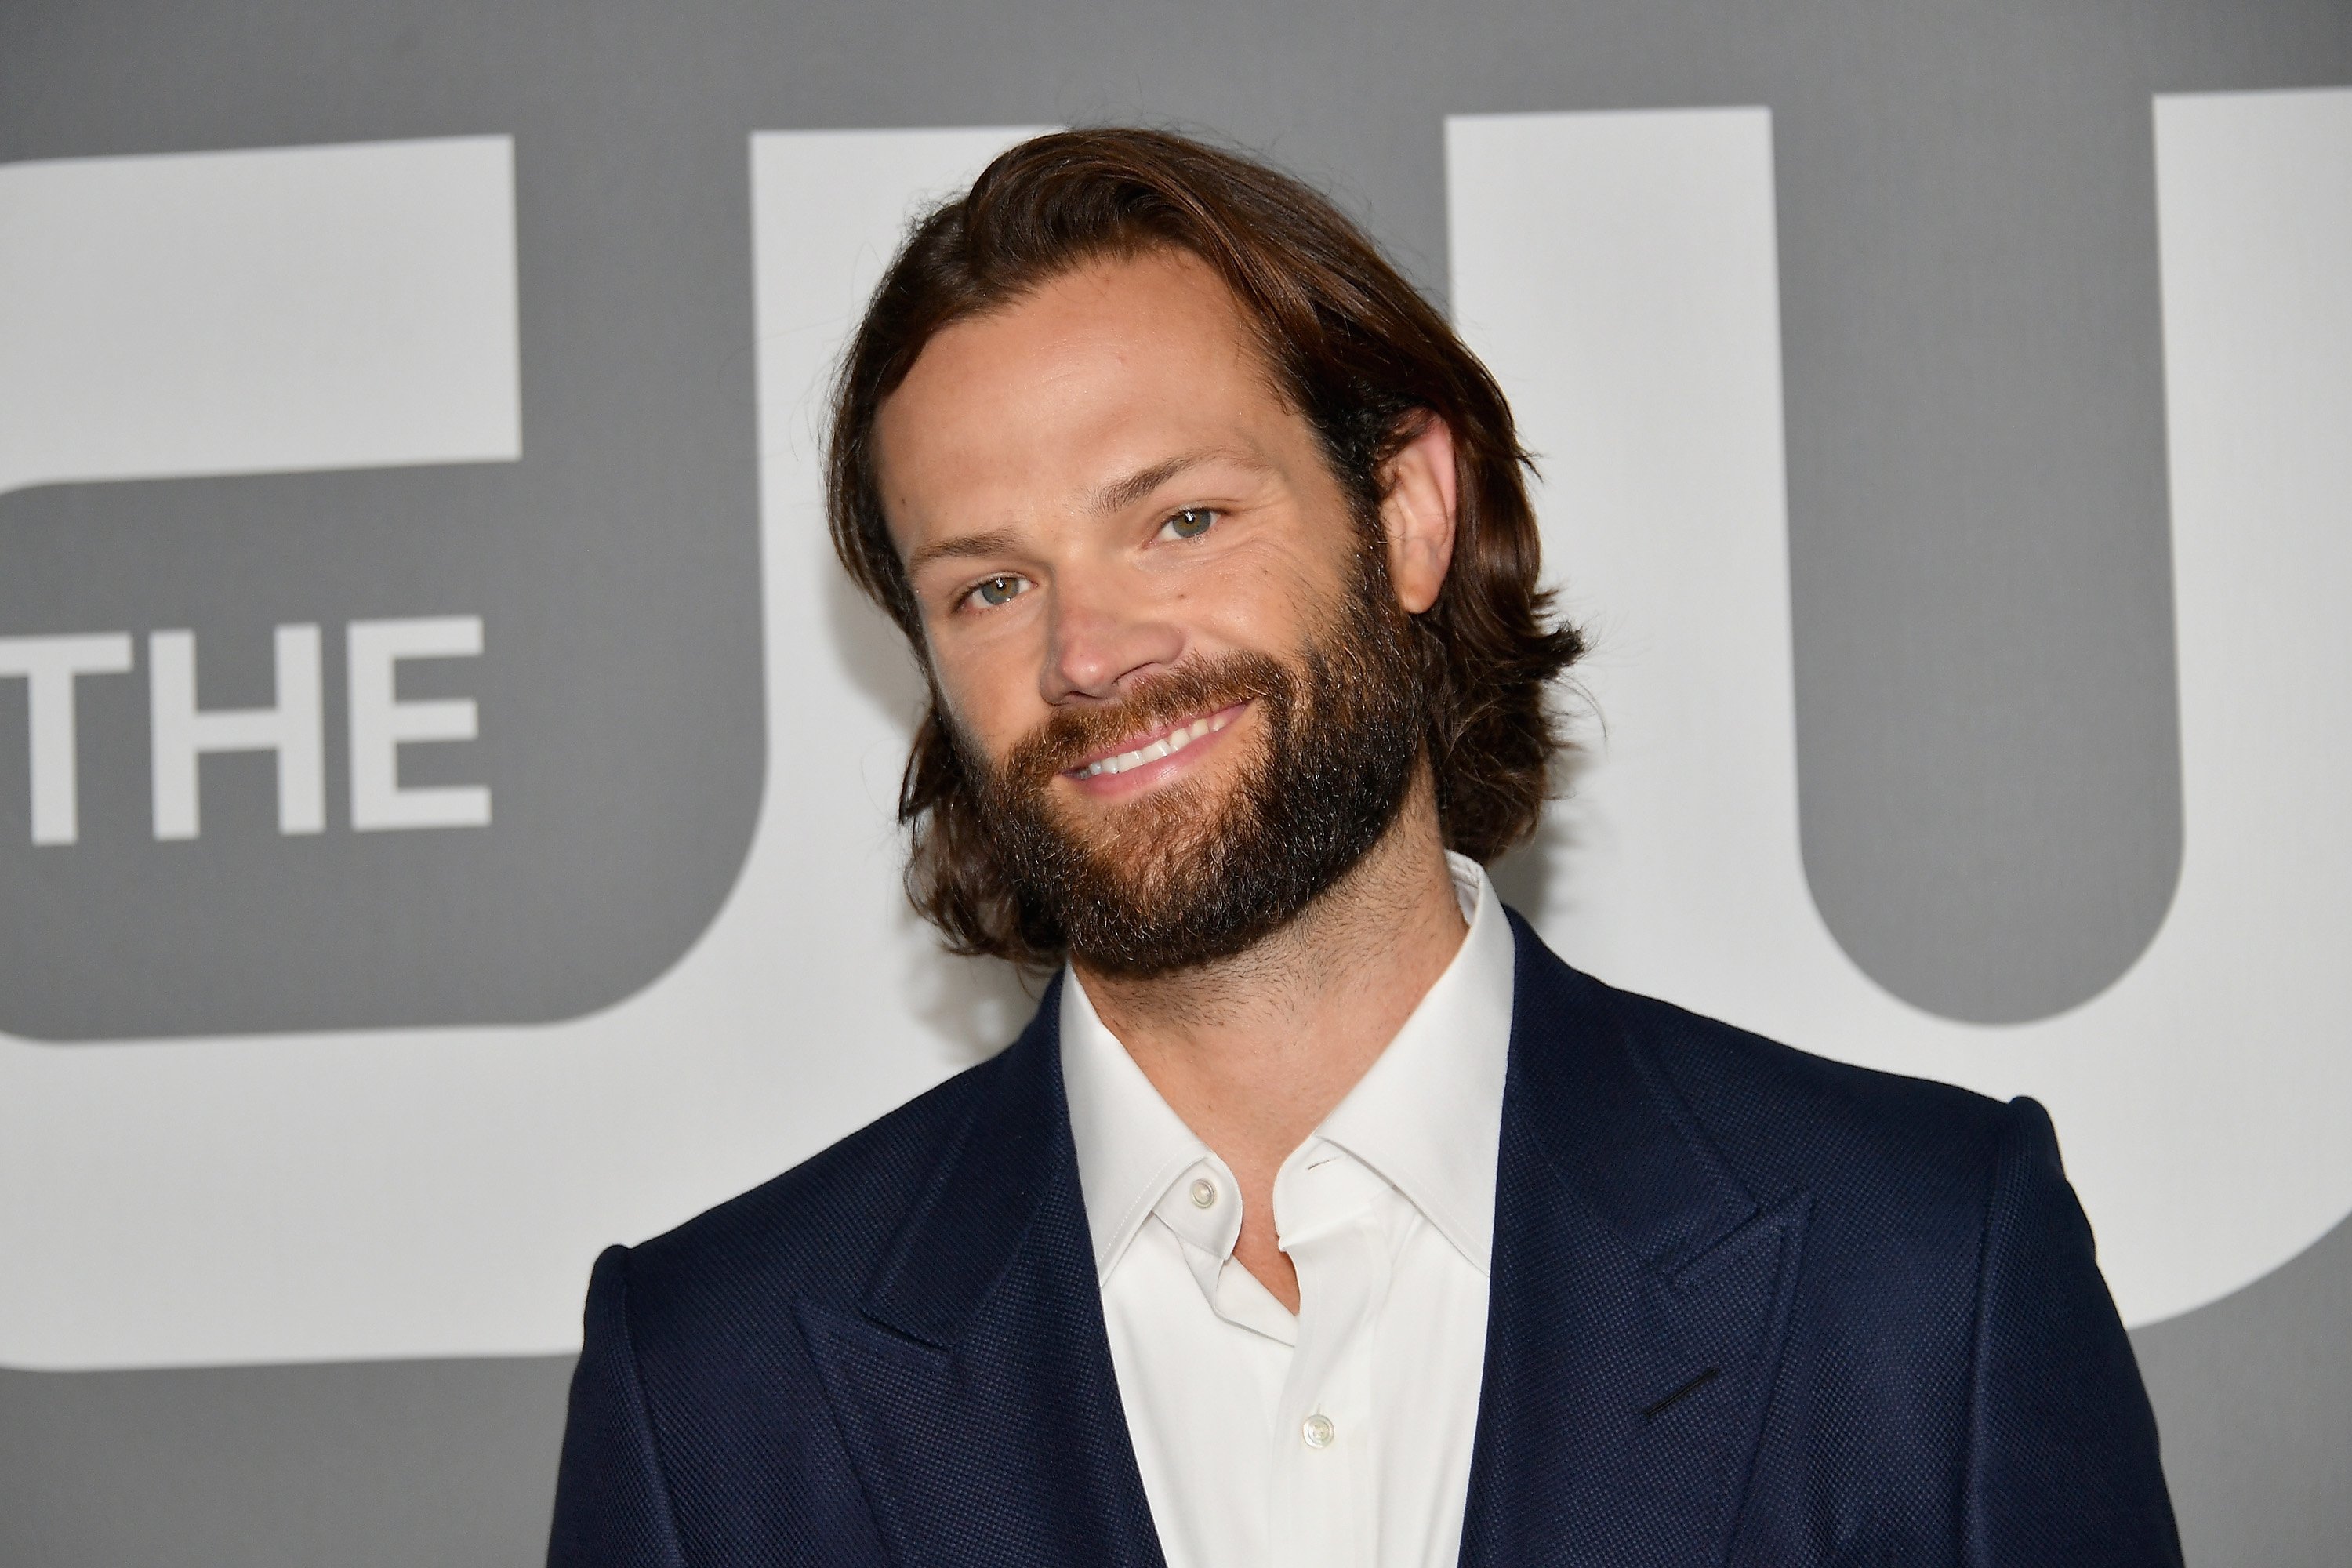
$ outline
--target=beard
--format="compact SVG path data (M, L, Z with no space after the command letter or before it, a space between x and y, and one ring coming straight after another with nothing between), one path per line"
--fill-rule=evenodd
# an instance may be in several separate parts
M1137 686L1112 704L1056 713L1014 746L1003 761L971 767L980 827L1028 930L1057 932L1069 952L1107 972L1147 976L1199 965L1244 951L1290 922L1362 859L1402 812L1422 756L1429 704L1414 632L1388 584L1384 561L1368 547L1339 610L1293 661L1241 652L1182 665ZM1245 702L1259 714L1255 751L1222 789L1199 777L1180 778L1076 821L1053 795L1057 776L1126 738ZM986 755L961 735L955 748L967 760Z

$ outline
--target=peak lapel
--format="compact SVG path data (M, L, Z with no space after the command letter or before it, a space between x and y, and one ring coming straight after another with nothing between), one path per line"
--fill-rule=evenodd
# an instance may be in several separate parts
M960 1145L907 1221L856 1315L803 1303L799 1320L856 1468L896 1560L912 1568L1059 1563L1161 1568L1161 1559L1115 1384L1058 1068L1057 986L1049 989L1034 1020L1002 1059Z
M1499 1165L1492 1306L1462 1562L1470 1568L1518 1563L1696 1564L1723 1559L1769 1394L1807 1212L1802 1196L1762 1205L1727 1171L1612 1007L1604 989L1559 963L1515 915L1517 958L1512 1045Z

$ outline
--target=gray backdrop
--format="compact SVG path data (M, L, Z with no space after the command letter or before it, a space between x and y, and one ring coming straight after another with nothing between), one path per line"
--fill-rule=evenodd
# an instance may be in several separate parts
M1147 120L1224 132L1334 189L1433 291L1445 290L1442 121L1448 112L1769 104L1776 134L1803 843L1813 895L1842 944L1881 984L1935 1013L1982 1022L2036 1018L2093 995L2131 963L2163 919L2180 861L2149 95L2352 82L2352 7L2338 0L1803 0L1769 8L1726 0L1235 3L1232 0L811 0L791 5L256 0L236 5L10 0L0 10L0 161L485 133L517 138L527 460L509 468L67 487L0 497L0 632L217 623L204 584L239 581L238 625L372 613L360 584L435 584L424 601L488 605L518 646L498 679L596 679L594 710L505 728L479 767L502 794L542 795L541 830L395 878L350 837L332 861L178 859L141 838L62 871L26 855L21 820L0 824L0 1027L51 1038L575 1016L633 989L692 942L738 868L761 782L744 138L757 129ZM567 1362L533 1359L80 1374L0 1372L0 1560L12 1564L526 1563L541 1551ZM2199 1560L2270 1565L2352 1562L2352 1226L2232 1298L2137 1333L2185 1531ZM96 976L69 960L128 881L155 890L150 920L104 931L138 979ZM357 565L273 564L270 526L326 518ZM124 568L60 605L66 531L110 540ZM216 515L232 553L155 571L188 515ZM368 882L390 915L338 924L316 877ZM215 703L257 700L268 675L224 651ZM90 710L86 746L135 746L135 716ZM0 682L0 735L22 732L21 683ZM5 811L25 811L20 761L0 781ZM293 942L300 965L241 958ZM87 801L92 823L138 803Z

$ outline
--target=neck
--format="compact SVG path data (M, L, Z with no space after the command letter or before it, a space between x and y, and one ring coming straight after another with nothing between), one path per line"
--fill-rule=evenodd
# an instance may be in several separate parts
M1466 932L1447 866L1428 774L1424 769L1395 823L1362 861L1286 928L1230 959L1173 974L1139 977L1097 973L1079 956L1072 961L1097 1013L1173 1110L1231 1168L1242 1190L1244 1223L1235 1256L1295 1312L1297 1303L1296 1275L1275 1242L1271 1191L1279 1166L1361 1079L1452 960Z

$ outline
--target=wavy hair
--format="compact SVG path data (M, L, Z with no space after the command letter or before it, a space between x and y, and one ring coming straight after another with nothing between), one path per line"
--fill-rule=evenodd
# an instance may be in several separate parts
M1189 253L1212 268L1232 290L1286 402L1307 420L1360 516L1375 528L1388 461L1435 416L1452 429L1459 486L1453 564L1435 604L1412 619L1427 696L1426 749L1443 833L1450 848L1486 862L1528 837L1538 825L1565 739L1548 689L1585 648L1578 629L1557 619L1539 583L1539 536L1526 484L1531 467L1499 386L1444 319L1329 200L1300 182L1244 156L1171 132L1111 127L1041 135L999 155L965 192L917 221L873 297L837 374L826 460L828 526L843 566L908 637L932 691L902 779L898 815L911 835L907 892L956 950L1042 968L1060 962L1060 937L1021 909L991 841L928 663L920 618L904 564L888 533L875 468L877 412L933 336L952 323L1013 304L1044 283L1089 262L1167 249Z

